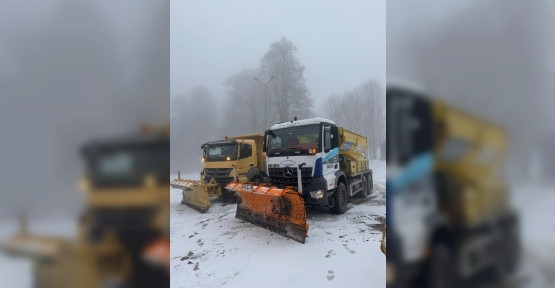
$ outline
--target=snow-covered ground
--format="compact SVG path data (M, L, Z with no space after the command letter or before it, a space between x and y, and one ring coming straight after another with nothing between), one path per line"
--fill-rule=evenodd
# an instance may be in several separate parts
M207 213L202 214L181 204L181 190L171 188L171 287L212 287L216 286L237 287L385 287L385 258L380 249L381 234L385 220L385 161L371 161L371 167L374 171L374 194L364 201L354 198L355 203L349 204L350 209L344 215L335 215L325 211L310 211L307 216L309 226L308 237L304 245L267 230L235 218L236 204L229 204L213 199L213 205ZM185 179L197 179L199 174L181 175Z
M511 201L514 208L516 208L519 214L522 245L522 259L521 266L518 272L503 283L498 285L487 285L480 286L490 288L505 287L534 288L555 287L555 213L553 213L553 206L555 202L555 187L548 187L540 185L536 183L530 184L521 184L512 186L512 190Z
M523 248L523 265L519 275L522 280L523 285L518 287L555 287L555 215L553 208L555 204L555 187L548 187L535 184L513 186L512 204L519 210L521 218L521 232Z
M379 249L385 212L385 164L381 161L371 161L370 166L374 171L374 195L366 202L348 205L353 208L343 215L335 215L321 211L312 211L308 214L309 236L304 245L271 232L234 218L236 205L216 201L208 213L202 214L180 204L181 190L171 189L172 225L171 268L171 287L210 287L215 286L236 287L277 287L281 285L288 287L339 287L344 284L353 287L385 287L385 258ZM512 202L520 212L524 252L522 269L506 287L555 287L555 214L553 210L555 199L555 188L530 184L513 186ZM0 252L0 287L32 287L32 266L29 260L10 257ZM66 218L52 219L29 218L29 228L30 232L73 238L76 232L75 219ZM4 241L18 230L17 218L0 220L0 241ZM198 179L198 172L182 176L186 179Z

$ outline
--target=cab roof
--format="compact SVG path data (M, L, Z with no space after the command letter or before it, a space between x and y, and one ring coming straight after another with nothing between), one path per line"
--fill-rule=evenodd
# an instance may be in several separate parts
M322 123L327 123L335 125L335 122L329 119L324 118L320 117L313 117L313 118L298 120L292 120L288 122L278 123L273 125L270 129L273 130L285 128L289 127L293 127L310 125Z
M82 147L81 152L82 155L87 155L94 151L116 149L126 148L141 147L149 147L161 145L169 145L170 141L168 137L159 133L151 133L146 135L140 134L134 134L126 136L101 139L89 142Z
M388 76L386 83L386 90L406 90L421 94L427 94L425 86L421 83L417 81L397 76Z
M203 149L208 146L216 146L214 145L220 146L231 145L235 145L237 144L237 140L235 139L229 139L227 140L221 140L208 142L201 145L201 149Z

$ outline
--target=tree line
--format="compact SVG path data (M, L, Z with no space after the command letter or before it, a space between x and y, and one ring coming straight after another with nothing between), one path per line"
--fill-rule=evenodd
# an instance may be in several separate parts
M383 86L375 80L370 79L359 86L342 94L335 94L328 97L321 107L320 115L326 118L334 120L338 126L344 127L354 132L367 137L368 143L368 148L366 154L369 159L373 159L385 157L384 153L380 149L385 145L386 131L385 92Z
M220 108L214 96L207 88L199 86L192 89L189 94L173 97L171 101L171 168L174 173L178 169L188 173L202 170L200 147L205 142L221 139L226 135L230 136L254 133L262 133L274 124L291 120L295 116L302 119L318 116L329 118L348 129L368 137L369 147L367 154L370 159L376 158L375 150L385 139L385 97L383 88L377 81L369 80L353 90L341 95L331 95L317 113L314 113L314 101L308 88L304 76L305 68L295 55L297 48L290 40L283 38L271 44L268 50L261 59L259 67L246 69L231 76L222 83L226 89L226 96Z

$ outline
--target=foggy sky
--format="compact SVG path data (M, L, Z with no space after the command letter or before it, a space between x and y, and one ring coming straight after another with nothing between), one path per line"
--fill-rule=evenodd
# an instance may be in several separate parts
M111 1L107 0L93 1L60 0L56 1L25 0L20 1L0 1L0 132L3 137L0 152L0 180L3 185L0 195L0 217L22 210L37 212L75 211L80 195L76 184L79 177L83 175L84 165L79 152L84 143L97 138L116 137L138 131L141 123L169 122L169 0L149 1Z
M417 3L398 0L389 0L387 8L387 76L390 81L393 76L414 80L421 83L430 95L444 99L450 104L502 125L508 133L510 150L507 159L507 166L511 171L512 179L532 177L531 159L539 153L552 153L540 149L545 138L553 137L554 125L549 125L555 118L552 107L555 87L552 80L555 74L555 38L550 28L554 23L555 5L553 1L539 0L523 2L517 0L509 1L466 1L462 0L452 1L426 0ZM543 177L553 177L548 174Z
M444 1L440 0L413 1L393 0L389 0L387 4L387 54L388 54L386 71L388 77L392 77L406 79L411 79L415 81L422 81L419 70L416 57L414 53L418 47L413 47L415 42L414 38L421 38L445 23L449 22L449 18L464 10L468 6L477 4L476 2L461 0Z
M171 0L170 40L171 54L171 95L188 93L194 86L205 85L219 101L226 95L222 82L234 74L248 68L258 68L262 57L269 49L270 44L284 37L293 42L298 48L296 55L301 63L306 67L304 76L317 108L331 93L342 93L359 85L366 80L373 78L385 84L386 47L385 42L385 0L362 1L315 1L303 3L296 1L221 1L217 2L205 1L185 1Z

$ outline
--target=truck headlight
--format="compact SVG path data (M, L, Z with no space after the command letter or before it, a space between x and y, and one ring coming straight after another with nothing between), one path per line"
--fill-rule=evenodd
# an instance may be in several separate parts
M324 191L322 190L318 190L316 191L311 191L310 194L312 198L319 199L323 197L324 195Z

